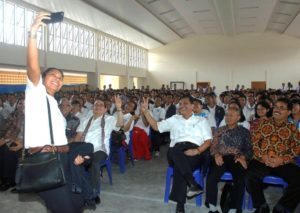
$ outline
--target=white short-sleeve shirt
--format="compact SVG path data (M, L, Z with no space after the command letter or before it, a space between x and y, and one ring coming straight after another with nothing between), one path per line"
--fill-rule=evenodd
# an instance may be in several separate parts
M126 140L125 140L127 144L129 144L130 138L130 131L133 129L134 125L134 121L133 121L130 126L129 130L125 132L126 138ZM124 125L126 125L128 121L129 121L132 116L130 113L126 113L128 114L124 114L123 117Z
M199 146L203 144L205 142L204 141L212 139L212 135L210 126L207 120L204 118L197 116L192 115L189 119L185 119L182 115L175 115L167 119L157 123L159 132L163 132L170 131L170 138L171 140L170 147L173 147L176 143L185 141L193 143Z
M166 118L165 117L166 112L164 108L160 107L154 107L154 108L150 110L153 116L153 117L156 121L160 121Z
M110 152L110 138L112 130L115 128L116 124L116 120L114 116L106 115L105 116L104 137L105 150L102 149L102 133L101 124L102 116L99 117L95 119L93 119L85 137L85 142L87 142L93 144L94 148L94 152L100 151L105 151L108 156ZM78 126L77 131L83 133L90 119L91 118L87 118Z
M65 145L68 143L67 138L65 134L66 126L66 121L64 117L59 109L58 104L54 97L47 94L46 89L42 82L42 78L40 78L38 85L35 86L28 78L27 83L25 94L25 148L36 147L47 145L51 144L49 123L48 118L47 102L46 95L48 98L51 110L51 115L53 132L54 142L55 145Z

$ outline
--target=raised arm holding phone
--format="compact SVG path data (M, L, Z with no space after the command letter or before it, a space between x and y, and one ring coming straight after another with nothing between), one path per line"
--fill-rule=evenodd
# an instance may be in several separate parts
M27 63L27 80L25 106L25 147L29 154L38 153L45 153L52 149L48 147L54 147L60 157L63 167L66 180L66 184L62 186L55 188L38 192L38 195L42 198L46 205L47 209L54 213L63 212L78 213L83 211L83 199L81 194L75 194L71 192L70 175L69 167L68 142L65 133L66 125L66 121L59 109L58 104L54 97L55 93L59 91L63 84L63 72L56 68L48 68L42 74L39 62L39 52L37 46L37 33L40 28L46 26L45 21L51 21L51 14L46 12L41 12L37 14L28 34ZM52 122L53 141L55 143L51 145L50 129L49 120ZM48 111L47 102L49 102L49 108L51 119L48 115Z

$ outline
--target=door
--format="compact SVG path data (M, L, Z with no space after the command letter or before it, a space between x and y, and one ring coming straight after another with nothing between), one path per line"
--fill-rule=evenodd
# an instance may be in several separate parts
M210 87L210 82L197 82L197 88L201 87L202 88L206 88Z
M266 82L264 81L252 81L251 84L251 88L257 90L265 90L266 88Z

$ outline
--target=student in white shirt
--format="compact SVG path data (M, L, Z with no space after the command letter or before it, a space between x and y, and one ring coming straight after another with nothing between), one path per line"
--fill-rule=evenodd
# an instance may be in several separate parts
M77 129L77 134L74 140L78 142L82 141L93 144L94 148L94 155L92 160L92 164L89 169L91 176L92 186L96 203L99 204L101 199L98 196L99 193L98 190L100 186L100 167L99 163L104 160L109 156L110 150L110 140L111 132L116 128L123 126L123 115L121 109L121 101L119 97L115 97L115 101L117 109L117 120L114 116L106 115L107 109L104 100L98 99L94 102L93 109L93 115L82 122ZM84 162L85 158L81 158L80 164Z
M203 157L202 153L210 146L212 137L211 130L209 125L206 119L198 116L194 116L193 111L193 98L189 96L185 96L180 99L179 105L180 105L179 109L180 115L175 115L165 120L158 122L153 118L148 110L148 99L144 99L141 109L144 113L147 120L153 129L160 132L170 131L170 135L171 141L167 156L170 166L172 166L174 170L174 176L172 190L170 195L170 199L177 202L176 213L185 213L184 206L186 201L186 197L191 198L198 195L203 192L202 187L197 184L194 179L192 174L194 170L200 166ZM187 185L190 188L187 190Z
M66 125L66 121L58 107L58 104L54 97L55 93L59 91L63 84L63 73L61 70L54 68L49 68L41 74L39 63L37 43L37 33L39 28L45 25L41 20L50 19L50 13L39 13L35 19L30 29L28 41L27 56L27 82L25 104L25 148L29 149L29 153L34 149L44 149L43 146L47 145L51 145L47 105L47 99L49 100L52 122L54 142L64 168L65 175L67 183L63 186L56 188L39 192L38 194L45 203L48 210L54 213L65 212L79 213L83 211L83 198L81 194L75 194L71 193L71 184L69 168L69 159L67 151L68 150L67 146L68 142L65 133Z

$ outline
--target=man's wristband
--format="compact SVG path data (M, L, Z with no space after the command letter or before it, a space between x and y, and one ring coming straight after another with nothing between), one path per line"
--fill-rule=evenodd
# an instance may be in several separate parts
M118 109L115 111L119 112L123 110L122 109Z
M33 33L30 31L28 31L28 38L31 39L36 39L37 37L37 33Z

